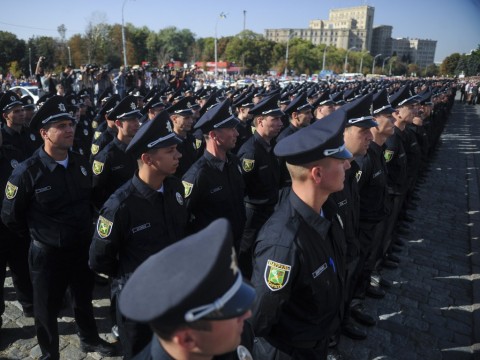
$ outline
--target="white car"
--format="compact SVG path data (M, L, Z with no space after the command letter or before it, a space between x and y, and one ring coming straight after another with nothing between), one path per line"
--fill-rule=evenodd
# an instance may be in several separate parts
M17 92L17 89L21 89L20 90L22 94L21 97L28 95L32 97L33 99L34 104L36 104L40 96L39 94L39 90L37 86L15 86L10 88L11 91Z

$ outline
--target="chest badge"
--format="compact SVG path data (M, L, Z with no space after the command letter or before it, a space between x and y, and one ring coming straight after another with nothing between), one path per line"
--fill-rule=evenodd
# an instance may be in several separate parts
M264 275L264 279L267 286L271 291L277 291L283 288L288 282L291 269L291 265L282 264L271 260L267 260L267 262Z
M182 195L178 192L176 192L176 199L179 204L182 205L184 204L184 201Z

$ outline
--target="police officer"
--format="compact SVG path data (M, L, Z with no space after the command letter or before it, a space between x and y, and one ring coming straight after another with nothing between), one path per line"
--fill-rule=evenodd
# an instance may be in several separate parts
M330 193L341 190L351 154L345 147L343 136L345 111L339 110L328 117L287 137L275 146L275 155L285 158L292 178L291 192L261 229L256 240L253 252L253 271L252 282L257 292L257 298L253 310L252 322L255 334L259 337L254 346L254 359L326 359L329 339L339 326L343 307L342 302L344 284L343 245L330 237L329 233L332 222L324 217L323 206Z
M92 164L96 155L109 143L116 137L117 133L117 129L115 125L115 119L109 117L110 112L112 111L114 107L120 103L120 98L116 93L107 99L95 118L103 120L98 126L95 130L93 138L91 148L91 152L90 161Z
M290 122L288 127L281 131L277 138L277 142L290 135L300 129L309 125L310 125L312 118L312 111L313 107L307 100L307 96L305 92L300 93L302 94L297 95L285 109L284 113L288 114L290 118Z
M136 107L136 99L129 95L124 98L109 114L109 118L114 120L115 125L117 129L115 138L102 149L95 157L92 164L92 172L93 202L99 210L105 201L109 198L111 194L128 180L130 180L137 168L137 161L135 157L125 152L127 147L140 127L139 119L141 115L139 110Z
M163 110L165 109L165 105L161 98L161 93L157 91L150 96L146 95L146 101L145 105L141 110L143 117L140 122L143 123L151 120Z
M278 107L279 94L273 94L265 98L249 111L254 117L256 129L252 137L243 144L238 153L242 166L242 174L246 184L245 193L245 204L247 220L241 244L239 256L240 267L248 279L251 275L251 248L259 230L273 212L274 207L278 200L280 185L280 166L279 161L273 152L275 141L282 127L281 116L285 114Z
M7 91L0 97L0 107L1 119L4 125L1 129L4 145L11 145L20 150L23 156L19 161L22 161L31 156L36 149L41 145L41 139L27 127L23 105L19 96L12 91Z
M1 216L4 224L16 232L25 233L29 232L31 240L29 266L33 284L35 323L37 338L44 359L59 359L59 341L57 319L67 287L71 293L75 320L79 330L81 349L85 352L96 351L111 357L114 353L113 347L99 337L93 314L92 298L93 284L93 274L88 266L88 250L90 242L92 217L90 201L91 191L91 175L87 160L79 154L69 151L74 139L74 120L66 111L66 105L62 96L53 96L41 107L32 120L32 128L39 129L45 145L36 151L34 155L16 167L7 183Z
M12 274L12 278L18 300L22 307L24 316L29 317L33 317L33 291L29 273L28 262L28 252L30 240L28 234L24 233L23 234L12 232L0 220L0 232L2 235L0 243L0 284L2 284L0 291L0 328L2 324L1 316L4 312L5 308L3 286L6 274L6 266L8 265ZM0 134L0 188L4 189L11 174L14 168L18 166L19 160L23 158L23 154L16 148L11 145L3 145L1 131Z
M146 123L136 134L128 146L126 152L138 160L139 168L132 179L119 188L106 202L100 213L90 250L90 267L97 272L113 277L112 290L114 294L118 295L128 279L138 266L151 255L183 237L187 219L183 193L184 189L179 179L172 176L177 168L181 154L175 148L181 142L172 131L168 115L164 110L154 119ZM129 359L141 350L150 341L151 331L149 327L122 316L117 310L117 323L125 357Z
M327 116L332 113L335 109L334 105L335 105L334 101L330 98L330 94L328 90L323 92L322 93L312 104L314 113L313 112L314 117L313 121L317 121Z
M236 260L231 229L226 219L217 219L206 228L166 248L152 256L139 266L127 283L120 297L120 309L126 317L150 324L155 334L150 343L135 359L142 360L196 359L200 357L208 360L235 350L230 358L248 360L253 358L244 346L239 346L245 321L251 314L250 308L255 296L254 289L244 281Z
M193 122L193 112L190 107L194 103L194 99L190 97L183 97L183 98L171 106L167 109L173 126L173 131L183 142L178 146L178 150L182 155L179 165L175 174L179 178L181 178L198 158L198 154L196 144L196 139L191 133Z
M238 135L236 145L232 152L236 154L242 145L253 135L252 126L252 116L249 112L254 105L252 99L253 95L249 93L245 93L239 96L233 104L237 111L237 117L240 121L237 127Z
M220 217L226 217L232 224L235 248L238 250L245 223L244 190L245 186L241 173L239 161L235 155L231 154L230 150L234 148L238 134L236 127L240 121L231 113L230 100L226 99L206 112L195 125L195 129L201 129L206 143L206 148L202 156L194 163L183 177L183 184L185 188L185 195L186 203L189 214L189 232L195 232L204 228L214 220Z

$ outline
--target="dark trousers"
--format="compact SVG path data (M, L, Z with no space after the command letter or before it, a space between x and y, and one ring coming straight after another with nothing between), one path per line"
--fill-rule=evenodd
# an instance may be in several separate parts
M386 255L389 249L393 242L394 238L394 232L397 225L399 215L402 208L403 203L405 195L403 194L389 194L389 197L391 205L391 211L386 220L382 237L382 246L380 250L379 259L380 260Z
M29 312L33 311L33 293L32 284L30 278L28 263L29 239L22 238L17 236L1 225L0 230L2 238L0 246L0 284L2 284L2 288L0 291L0 316L3 314L5 309L3 285L6 277L6 267L9 266L17 298L24 311Z
M311 348L297 348L291 347L285 344L282 345L282 350L274 346L264 338L255 338L252 355L253 359L270 360L323 360L327 359L328 351L328 340L321 341Z
M153 333L149 325L136 322L126 318L120 312L117 300L116 305L116 319L123 351L124 359L129 360L143 350L144 347L148 345L152 338ZM118 298L118 293L116 297Z
M238 258L239 266L242 272L242 274L245 278L250 279L252 274L252 254L253 246L259 231L272 214L274 210L274 207L269 205L262 205L254 206L246 203L246 223L241 241L239 254Z
M42 352L42 359L59 359L59 339L57 318L67 289L67 287L70 291L74 316L81 340L94 340L98 338L98 333L93 313L92 296L94 283L93 274L88 266L88 246L81 249L59 249L40 244L36 241L32 241L29 254L29 262L34 294L35 324L38 342Z

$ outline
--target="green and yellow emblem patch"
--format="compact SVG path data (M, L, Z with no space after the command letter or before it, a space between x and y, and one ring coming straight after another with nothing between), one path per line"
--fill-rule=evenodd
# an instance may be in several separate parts
M191 193L193 188L193 184L185 181L182 181L185 191L185 198L187 198Z
M267 260L267 262L265 270L264 279L268 288L273 291L277 291L281 289L288 283L291 267L290 265L282 264L271 260Z
M202 143L202 140L198 139L196 139L195 142L195 147L197 150L201 147Z
M95 131L94 134L94 138L95 140L99 138L101 136L102 132L98 131Z
M392 160L394 155L394 151L389 150L385 150L384 155L385 161L388 162Z
M7 182L5 190L5 194L7 199L10 200L14 198L15 198L16 195L18 190L18 187L9 182Z
M104 163L100 162L101 161L94 160L93 164L92 165L92 170L95 175L97 175L101 174L104 168Z
M243 159L242 162L242 167L245 172L249 172L253 170L254 168L254 166L255 160L247 159Z
M97 231L98 235L102 238L105 238L109 236L111 232L113 225L113 223L102 216L99 216L97 223Z
M362 170L359 170L355 175L357 183L360 181L362 173Z
M91 148L91 152L94 156L95 155L97 154L99 150L99 146L95 144L92 144Z

